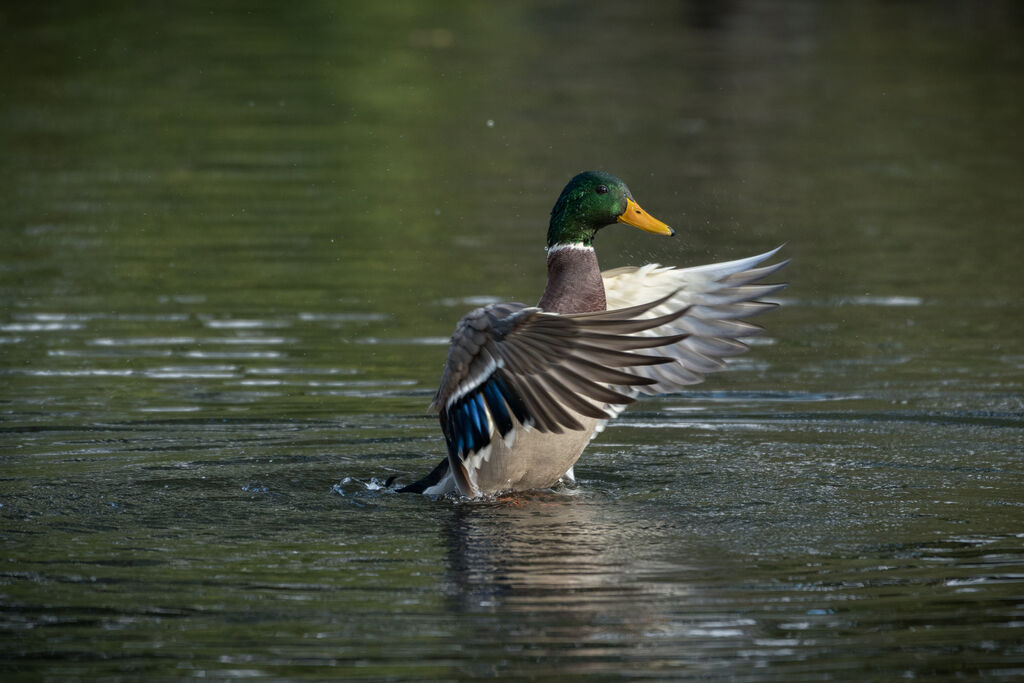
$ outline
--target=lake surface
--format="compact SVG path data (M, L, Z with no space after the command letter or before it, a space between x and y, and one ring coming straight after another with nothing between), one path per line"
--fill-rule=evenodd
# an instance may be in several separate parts
M127 7L120 3L54 3L0 9L0 231L0 674L6 680L184 677L406 679L633 677L749 681L944 679L1017 680L1024 673L1024 13L1017 2L451 3L396 3ZM435 417L426 413L455 321L472 307L494 300L536 301L543 287L546 216L565 181L591 167L624 177L642 206L677 229L674 241L614 226L597 239L603 268L654 261L683 266L746 256L786 243L783 307L758 320L768 331L732 368L692 390L633 406L592 444L576 467L579 487L495 501L432 500L382 489L388 476L406 483L428 471L445 451Z

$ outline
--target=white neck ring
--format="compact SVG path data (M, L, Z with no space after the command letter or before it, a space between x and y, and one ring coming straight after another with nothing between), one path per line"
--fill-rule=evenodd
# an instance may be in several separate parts
M590 245L586 245L581 243L560 243L546 248L547 255L550 256L555 253L566 250L572 250L590 252L594 252L594 247Z

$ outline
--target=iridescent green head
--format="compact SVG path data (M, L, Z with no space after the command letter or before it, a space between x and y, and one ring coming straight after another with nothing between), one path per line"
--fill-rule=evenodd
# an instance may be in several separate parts
M588 171L575 176L563 190L552 210L547 239L547 247L572 244L591 246L597 230L619 221L656 234L669 235L675 234L667 225L647 214L636 202L624 182L608 173L596 171Z

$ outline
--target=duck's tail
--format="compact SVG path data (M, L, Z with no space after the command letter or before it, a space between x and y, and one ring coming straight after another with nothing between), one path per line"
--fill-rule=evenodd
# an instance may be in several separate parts
M428 489L440 483L449 474L449 461L446 456L427 476L411 484L397 489L397 493L423 493Z

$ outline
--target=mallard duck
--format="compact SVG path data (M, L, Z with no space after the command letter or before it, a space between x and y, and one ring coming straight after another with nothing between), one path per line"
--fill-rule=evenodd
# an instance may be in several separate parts
M758 334L762 328L742 320L778 305L757 300L785 288L783 284L754 284L781 269L788 261L758 267L780 248L745 259L688 268L663 267L657 264L600 271L593 243L600 228L620 222L657 235L673 236L673 230L640 207L623 181L607 173L590 171L572 177L553 207L547 237L547 285L536 307L517 303L492 304L472 311L457 323L431 410L438 412L449 454L427 477L398 490L436 495L456 493L469 498L514 491L549 488L560 482L574 483L574 465L589 441L614 417L640 396L670 393L702 381L705 374L725 368L725 359L748 349L740 340Z

